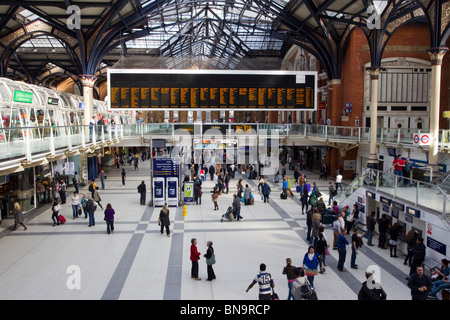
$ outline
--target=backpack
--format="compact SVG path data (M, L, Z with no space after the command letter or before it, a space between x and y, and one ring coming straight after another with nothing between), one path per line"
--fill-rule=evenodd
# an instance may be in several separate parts
M92 182L89 186L88 190L91 192L94 191L93 183Z

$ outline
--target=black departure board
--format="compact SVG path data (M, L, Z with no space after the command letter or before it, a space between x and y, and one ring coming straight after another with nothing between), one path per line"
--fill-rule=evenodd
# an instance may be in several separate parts
M186 70L182 72L171 70L131 70L113 69L108 71L109 100L111 109L144 109L148 110L161 109L217 109L236 110L245 109L258 110L271 109L316 110L317 78L317 72L271 71L216 71Z

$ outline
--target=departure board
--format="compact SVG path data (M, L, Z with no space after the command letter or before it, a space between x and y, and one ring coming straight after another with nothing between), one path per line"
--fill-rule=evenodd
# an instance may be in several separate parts
M200 70L153 70L131 69L108 69L108 85L109 105L110 109L141 109L150 110L159 109L163 110L174 109L181 109L186 110L199 109L218 110L222 109L231 110L239 110L243 109L254 110L279 109L304 110L311 111L316 110L317 97L317 72L287 71L222 71Z

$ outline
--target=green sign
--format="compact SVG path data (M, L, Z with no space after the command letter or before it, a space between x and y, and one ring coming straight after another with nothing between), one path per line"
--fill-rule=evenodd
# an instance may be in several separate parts
M32 103L33 98L33 94L34 93L28 92L17 90L14 91L14 96L13 101L16 102L28 103Z

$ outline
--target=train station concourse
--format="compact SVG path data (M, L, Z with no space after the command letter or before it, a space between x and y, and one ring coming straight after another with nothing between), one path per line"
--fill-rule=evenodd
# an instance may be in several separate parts
M0 2L0 284L0 300L140 300L193 302L168 308L177 315L225 316L231 310L214 302L231 301L233 312L275 315L277 309L258 307L249 300L449 300L450 190L450 0L233 0L125 0L75 1L31 0ZM208 302L212 309L197 307Z

